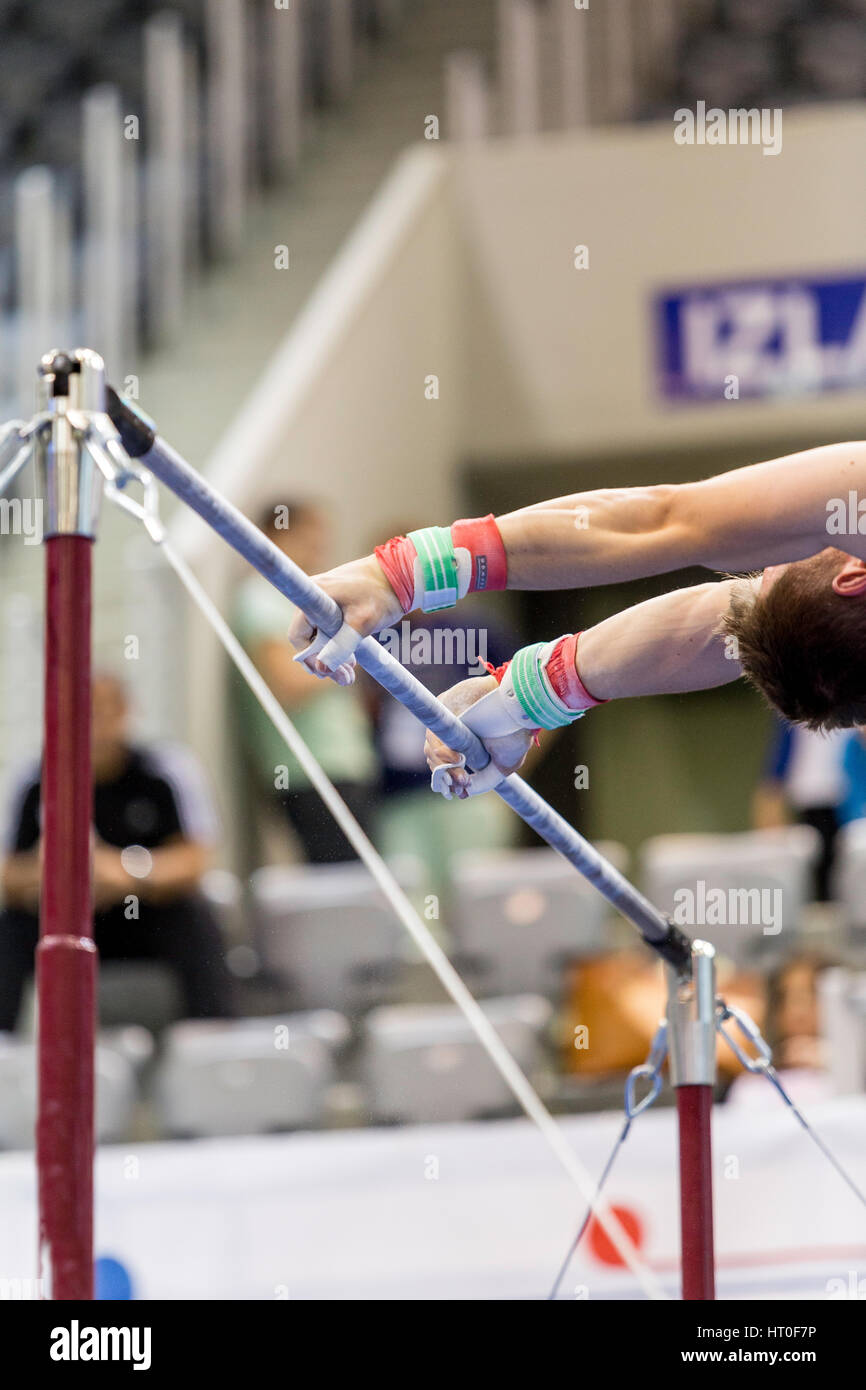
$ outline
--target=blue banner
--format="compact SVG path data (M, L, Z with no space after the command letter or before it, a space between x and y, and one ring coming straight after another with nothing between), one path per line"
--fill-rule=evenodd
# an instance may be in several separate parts
M657 342L656 369L660 393L668 399L712 401L746 397L793 396L839 389L866 387L866 275L821 278L789 277L678 288L659 293L654 304Z

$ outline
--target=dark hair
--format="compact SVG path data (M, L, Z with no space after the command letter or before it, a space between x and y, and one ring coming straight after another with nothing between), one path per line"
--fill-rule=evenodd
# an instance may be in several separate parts
M730 605L722 624L724 634L737 640L737 656L746 677L787 720L814 730L848 728L866 723L866 601L836 594L830 582L844 560L841 552L830 550L788 566L763 595L746 581L732 586Z

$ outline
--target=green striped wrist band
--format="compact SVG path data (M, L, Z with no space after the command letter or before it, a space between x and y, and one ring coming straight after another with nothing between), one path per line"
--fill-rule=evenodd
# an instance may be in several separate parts
M433 526L409 532L407 537L413 544L416 550L415 573L415 589L416 605L429 612L454 606L459 598L458 564L450 527Z
M571 711L555 693L546 674L545 663L551 652L552 644L539 642L520 649L513 657L508 672L516 698L522 709L535 726L549 730L571 724L586 711Z

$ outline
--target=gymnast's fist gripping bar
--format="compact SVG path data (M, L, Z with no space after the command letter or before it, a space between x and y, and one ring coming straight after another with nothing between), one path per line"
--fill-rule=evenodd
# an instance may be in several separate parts
M317 628L331 636L342 626L341 608L254 525L158 436L153 423L109 386L106 409L128 455L139 460L281 593L291 600ZM494 787L498 794L553 848L563 855L613 906L635 925L648 945L680 971L691 969L691 942L658 911L642 894L515 773ZM489 755L480 740L405 668L372 637L365 638L356 650L357 661L371 676L450 747L464 754L470 767L477 772L489 763Z

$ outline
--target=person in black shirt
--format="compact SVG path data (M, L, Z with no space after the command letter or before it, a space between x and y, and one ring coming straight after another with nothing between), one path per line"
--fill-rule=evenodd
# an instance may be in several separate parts
M128 739L128 703L122 683L112 675L98 674L93 681L93 936L102 960L156 959L174 968L183 992L187 1018L220 1017L230 1014L230 983L219 928L199 888L217 833L215 815L198 768L185 750L135 747ZM0 1031L15 1028L24 983L33 970L38 924L40 873L40 788L38 767L23 779L13 798L4 860L0 874L7 909L0 915Z

